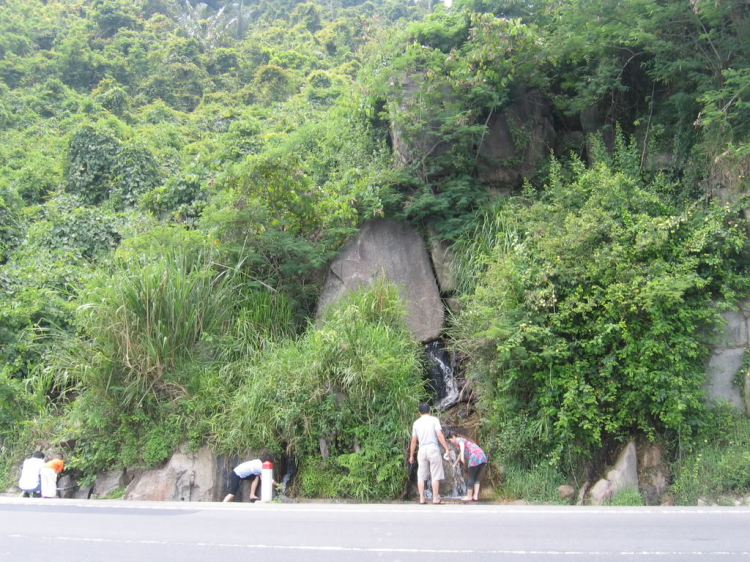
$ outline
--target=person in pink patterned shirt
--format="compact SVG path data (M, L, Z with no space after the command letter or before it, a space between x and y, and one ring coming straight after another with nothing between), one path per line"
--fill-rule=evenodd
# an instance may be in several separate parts
M487 456L481 448L474 442L452 430L446 430L446 437L453 446L459 449L454 467L460 462L465 464L468 468L467 490L467 494L462 501L478 501L480 488L480 475L488 460Z

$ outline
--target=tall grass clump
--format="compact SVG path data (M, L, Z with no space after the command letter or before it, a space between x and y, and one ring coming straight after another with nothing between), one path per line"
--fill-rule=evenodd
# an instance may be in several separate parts
M294 323L292 306L285 294L264 289L250 289L241 300L241 305L238 309L232 327L224 336L217 345L217 360L224 362L229 362L238 360L263 348L272 342L286 339L292 336Z
M501 212L506 204L506 199L500 199L489 210L478 212L474 218L476 225L467 234L459 238L453 246L453 254L454 258L451 264L451 268L456 281L458 294L471 294L492 260L493 255L499 246L503 252L508 252L519 240L518 224L513 215Z
M94 279L82 294L83 303L78 307L78 317L81 328L88 337L87 364L80 364L84 386L93 389L114 400L120 406L126 408L142 404L146 398L172 398L185 390L175 371L180 362L196 357L209 348L208 342L229 330L232 324L238 280L235 270L216 267L209 251L167 252L159 256L134 256L116 260L110 270Z
M298 492L312 496L352 497L363 500L393 498L401 493L406 478L404 455L417 405L426 396L421 374L420 349L404 325L402 305L395 287L380 283L352 294L330 310L319 327L310 326L306 333L295 340L270 344L256 357L226 367L227 376L241 377L239 391L226 409L217 416L216 440L226 452L239 452L267 447L285 451L297 458L300 469Z
M520 499L533 502L548 503L556 503L560 501L557 490L559 486L566 483L565 477L554 467L544 464L540 464L531 467L520 465L512 462L505 465L505 475L502 485L499 489L500 494L505 498L513 500Z

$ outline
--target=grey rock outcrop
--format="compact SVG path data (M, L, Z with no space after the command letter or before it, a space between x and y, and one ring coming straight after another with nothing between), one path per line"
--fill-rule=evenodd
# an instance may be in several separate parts
M216 457L206 446L195 452L188 452L182 448L175 452L163 468L141 472L128 486L124 496L126 500L165 501L221 501L223 493L223 468L220 458Z
M97 498L102 498L119 489L126 488L133 479L134 474L124 469L119 469L110 471L106 473L98 475L94 483L93 488L92 495Z
M72 498L76 498L79 490L78 486L74 480L70 475L65 475L58 479L57 486L59 497L68 499Z
M358 236L346 245L342 251L330 264L326 281L318 303L318 319L323 318L326 308L350 291L356 291L361 285L368 285L380 277L398 286L400 295L406 305L406 325L420 342L429 342L438 338L444 327L444 309L423 239L415 229L408 225L384 219L375 219L364 224Z
M479 177L489 184L491 188L503 193L521 186L524 178L532 176L537 166L556 144L556 134L553 123L550 101L537 90L530 90L521 95L488 123L488 131L481 144L478 163Z
M707 364L707 378L704 388L709 403L726 402L746 414L750 409L743 399L743 390L735 382L736 375L741 370L745 351L750 344L748 324L750 320L750 309L747 302L742 302L738 311L725 311L721 313L725 323L723 331L716 344L712 346L712 352ZM750 381L744 380L745 397L750 395L747 391Z
M432 103L446 107L455 105L456 97L449 84L444 82L440 84L435 80L435 75L428 78L425 72L414 72L399 79L398 95L392 94L389 98L388 102L391 125L390 132L396 164L402 167L424 162L428 159L434 159L445 155L452 145L444 139L440 133L441 120L425 112L423 94L428 88L431 93ZM415 124L420 126L415 131Z

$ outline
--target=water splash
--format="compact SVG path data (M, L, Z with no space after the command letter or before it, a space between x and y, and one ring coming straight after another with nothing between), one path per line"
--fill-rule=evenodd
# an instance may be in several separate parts
M440 492L441 498L446 499L460 499L466 496L467 489L462 466L460 463L456 463L456 453L451 449L449 461L444 459L443 464L445 476L445 480L441 481ZM425 488L425 498L431 501L432 497L431 481L428 480Z
M435 392L435 397L434 406L436 410L444 410L452 406L458 401L459 395L458 387L454 373L454 367L455 361L452 353L448 351L443 343L439 341L429 343L425 347L425 353L428 370L427 374L431 384Z

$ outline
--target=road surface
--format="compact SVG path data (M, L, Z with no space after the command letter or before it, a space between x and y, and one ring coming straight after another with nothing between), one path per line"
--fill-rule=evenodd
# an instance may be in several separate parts
M384 561L437 562L463 560L544 561L559 560L626 561L750 560L750 508L609 508L547 506L372 504L231 504L56 500L0 498L0 561L111 562L209 562L217 560L309 561L314 562Z

